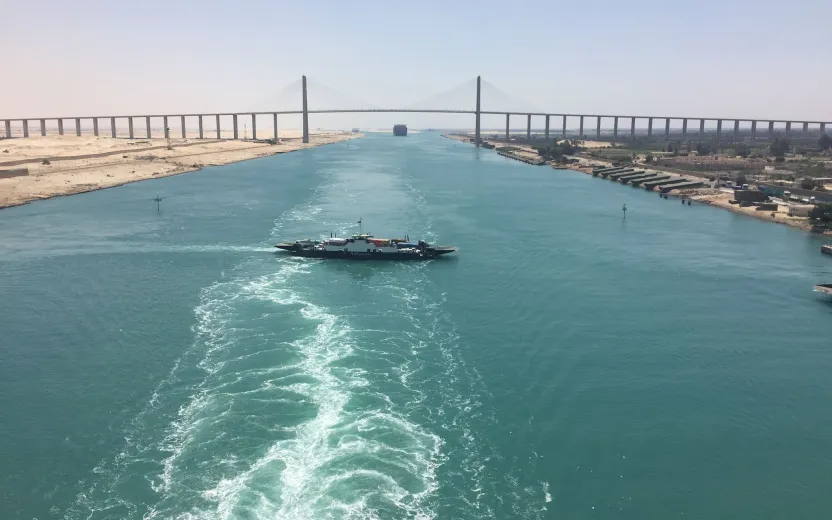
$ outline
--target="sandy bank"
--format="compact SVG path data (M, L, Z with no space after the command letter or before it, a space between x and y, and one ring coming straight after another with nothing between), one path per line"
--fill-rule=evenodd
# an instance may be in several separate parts
M342 132L312 132L309 144L302 144L299 131L280 131L280 144L236 140L171 139L172 150L168 150L164 139L131 139L85 136L51 136L4 140L0 141L0 171L26 168L30 174L0 179L0 208L23 204L31 201L107 188L132 182L196 171L203 167L220 165L353 139L362 135Z
M788 206L778 206L777 212L767 211L758 211L754 206L744 207L728 202L733 199L733 193L728 193L712 188L696 188L681 190L671 190L668 195L687 199L725 209L740 214L766 221L786 225L809 232L819 233L807 218L788 216ZM577 157L577 163L549 163L553 168L572 170L591 175L593 168L610 166L611 162L583 157ZM511 147L518 147L517 153L536 155L532 148L512 143ZM453 135L449 134L444 136L459 141L472 143L472 138L464 135ZM832 229L821 232L827 236L832 236ZM494 141L495 146L505 146L505 143ZM648 169L655 171L664 171L660 168L653 168L652 166ZM667 172L673 175L680 176L676 172ZM644 165L633 166L644 168ZM688 176L687 172L681 176Z
M820 232L816 231L808 218L789 216L787 206L779 205L777 212L767 211L759 211L754 207L742 207L728 202L734 197L730 194L710 189L706 190L696 189L692 190L679 190L677 195L688 197L695 201L726 209L735 213L741 214L767 221L790 226L809 232L832 236L832 230L827 230Z

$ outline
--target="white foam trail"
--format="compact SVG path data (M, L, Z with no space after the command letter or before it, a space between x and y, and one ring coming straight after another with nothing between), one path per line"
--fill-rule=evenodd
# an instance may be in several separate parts
M107 510L120 517L197 519L254 518L284 519L335 518L375 519L400 518L432 519L438 516L440 482L449 487L443 508L460 518L495 517L494 504L506 502L519 518L539 518L540 494L522 487L519 474L495 474L490 464L500 456L480 432L497 421L478 399L488 391L475 369L467 367L458 352L460 338L446 310L444 296L430 285L429 262L407 268L408 289L388 271L366 288L394 294L399 304L383 312L402 323L401 330L356 330L347 315L318 303L304 287L322 263L262 256L237 268L221 281L203 289L196 311L195 344L178 362L167 379L156 389L115 461L99 464L100 478L80 495L71 518L93 517ZM328 218L320 205L309 202L276 219L271 236L281 237L305 222L322 222ZM139 475L149 480L157 499L150 505L122 493L119 485ZM423 235L433 242L429 211L424 212L422 194L410 186L410 194L392 202L416 202L418 218L427 224ZM315 202L342 193L343 185L333 183L316 192ZM334 218L327 225L342 233L356 224L337 224ZM164 420L170 424L161 439L156 426ZM361 362L371 358L383 367ZM360 176L351 176L348 182L361 182ZM248 428L235 428L242 420ZM252 308L262 315L253 319ZM445 451L453 440L453 452Z

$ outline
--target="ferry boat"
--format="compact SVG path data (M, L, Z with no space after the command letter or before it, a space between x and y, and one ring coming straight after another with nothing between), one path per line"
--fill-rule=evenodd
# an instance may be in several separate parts
M294 256L313 258L324 258L378 260L429 260L458 251L457 247L431 245L424 241L410 242L408 238L400 239L377 238L369 234L359 233L352 235L348 238L332 237L322 240L313 240L309 239L278 243L275 247L285 251Z
M821 246L821 251L823 254L832 255L832 245L825 245Z

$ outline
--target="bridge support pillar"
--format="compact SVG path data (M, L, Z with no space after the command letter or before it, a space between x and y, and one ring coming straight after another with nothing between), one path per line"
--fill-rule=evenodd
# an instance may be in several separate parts
M163 135L166 139L170 137L169 133L168 118L167 116L163 116Z
M756 128L757 122L758 121L755 120L751 121L751 131L752 137L756 137Z
M128 119L128 123L129 139L133 139L134 137L133 118L134 117L130 116L126 119Z
M81 136L81 123L80 118L76 118L75 120L76 132L76 136Z
M303 126L302 143L309 143L308 113L307 94L307 88L306 77L305 74L302 78L302 104L303 116L302 120ZM236 138L236 116L234 116L235 120L235 140Z
M774 133L774 121L769 121L768 124L768 132L769 136L772 136Z
M687 125L688 121L685 117L685 119L683 119L683 124L682 133L683 137L687 135Z
M600 140L601 132L601 122L602 120L601 116L597 116L596 131L596 139Z
M791 131L791 121L787 121L786 124L786 133L790 133Z
M809 128L808 127L809 123L807 122L803 122L803 133L808 132Z
M651 117L649 118L648 119L648 137L652 136L653 118Z
M98 118L93 118L93 124L94 134L95 136L99 136L98 127Z
M23 128L23 134L24 138L25 138L29 137L28 120L24 120L26 119L22 120Z
M825 133L825 131L826 123L820 123L820 132L821 134ZM7 123L8 125L8 120Z
M545 119L545 140L547 141L549 140L550 130L550 116L546 114Z
M531 141L531 114L527 114L527 129L526 138L527 142Z
M278 122L277 113L273 113L273 122L274 136L275 144L277 144L279 139L278 124Z
M671 119L669 118L665 118L666 121L665 126L665 136L668 137L669 137L670 133L670 127Z
M64 135L63 123L63 119L58 118L60 119L57 120L58 124L58 130L60 136Z
M111 117L110 119L111 129L111 136L112 138L116 138L117 136L116 123L115 117Z
M704 119L700 119L700 126L699 131L700 137L704 136L705 130L705 121Z
M45 136L46 134L46 128L45 121L44 119L40 119L40 130L41 136Z
M187 137L186 130L186 126L185 117L186 116L182 115L180 120L181 124L181 135L183 139Z
M506 113L506 118L505 139L508 143L510 140L510 114Z
M146 122L145 120L146 126L146 139L150 139L152 134L151 131L151 126L150 117L146 115Z
M562 137L565 138L566 138L566 115L563 115L562 118Z
M5 137L7 138L11 138L11 125L9 120L5 120Z
M203 139L204 138L203 129L203 116L199 114L198 118L199 138L199 139Z
M216 116L216 137L217 139L221 139L220 117L219 113Z
M257 139L256 134L256 114L252 113L251 115L252 125L252 140L256 140Z
M238 139L238 121L237 114L232 114L233 130L233 139L236 140ZM306 143L308 142L308 138L307 129L304 121L303 134L304 137L303 142ZM304 119L305 117L305 110L304 112Z
M614 116L614 138L617 138L618 134L618 119L620 119L616 116L615 118Z
M739 130L740 120L735 120L734 123L734 136L737 137L739 133Z
M636 119L635 117L631 117L631 124L630 133L631 139L634 139L635 135L635 131Z
M477 75L476 105L475 122L475 146L480 147L481 127L481 77Z
M580 138L583 139L584 135L584 115L580 116L580 127L579 131L580 135Z

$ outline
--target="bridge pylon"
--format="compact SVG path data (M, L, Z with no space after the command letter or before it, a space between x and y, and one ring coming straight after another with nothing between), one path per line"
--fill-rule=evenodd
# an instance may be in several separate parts
M475 122L475 144L478 148L480 145L481 121L481 77L477 75L476 107Z
M307 84L306 77L304 74L302 77L302 108L303 112L302 119L302 143L309 143L308 111L307 96Z

